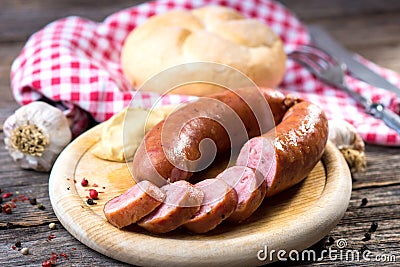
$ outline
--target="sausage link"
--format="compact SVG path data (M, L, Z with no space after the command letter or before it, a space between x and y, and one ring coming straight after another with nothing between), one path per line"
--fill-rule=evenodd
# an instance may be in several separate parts
M165 185L165 179L175 180L188 179L192 172L180 169L171 164L164 152L183 155L189 159L195 159L201 154L199 148L200 142L206 138L212 139L217 147L218 153L226 152L231 146L226 130L217 122L207 117L197 117L190 119L193 114L197 112L204 115L216 113L223 117L230 113L226 110L220 111L218 105L208 107L206 102L199 101L189 104L176 112L171 121L174 127L185 121L178 134L174 133L179 143L175 146L163 142L161 135L164 126L162 122L155 126L146 136L135 156L134 163L135 178L149 180L161 186L166 196L165 202L139 221L138 225L154 233L164 233L173 230L182 225L194 232L203 233L212 229L228 216L228 221L241 222L250 216L259 206L264 198L278 193L300 182L309 174L321 157L325 148L328 136L328 121L323 111L316 105L291 96L285 96L273 90L262 90L262 94L268 102L273 114L273 119L277 126L260 136L260 128L254 114L246 103L234 93L228 91L210 98L231 107L242 121L249 136L256 136L247 141L241 149L234 167L229 168L217 176L218 179L211 179L200 182L198 186L207 185L214 180L224 181L224 186L203 191L185 181L179 181ZM225 192L224 198L210 205L203 203L203 211L200 207L204 197L214 197L219 189ZM206 209L214 208L213 216L208 216ZM116 227L122 227L125 223L116 223ZM162 146L168 146L165 151ZM159 180L153 180L158 175Z
M237 165L246 166L257 170L263 174L264 178L267 182L267 191L266 196L272 196L298 183L308 175L320 159L324 151L328 136L328 121L323 111L318 106L306 101L304 101L296 104L287 111L282 120L276 128L261 136L250 139L242 148L237 160Z
M242 89L236 92L228 91L213 95L206 99L202 98L186 105L171 114L167 120L161 122L151 129L145 136L137 151L133 160L133 174L136 181L149 180L159 186L164 185L167 178L171 181L186 180L198 169L198 165L192 163L200 158L213 158L206 152L214 150L208 146L201 152L200 143L206 139L211 139L216 147L217 155L225 153L231 149L231 138L236 134L229 134L219 121L215 120L216 116L224 120L222 124L235 128L236 121L230 122L233 111L240 120L245 130L245 138L234 140L233 145L240 148L249 138L260 135L260 129L269 130L279 123L287 110L298 100L292 97L286 97L280 92L269 89L263 89L259 92L252 89ZM267 103L270 107L272 114L263 114L264 118L257 117L253 111L260 113ZM267 102L259 100L262 95ZM180 167L173 163L186 164Z

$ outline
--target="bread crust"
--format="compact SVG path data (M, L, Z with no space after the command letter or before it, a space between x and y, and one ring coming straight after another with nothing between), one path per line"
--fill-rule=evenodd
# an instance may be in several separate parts
M125 40L121 53L121 63L124 74L136 89L140 88L149 78L166 69L177 65L194 62L213 62L227 65L238 70L247 76L258 86L273 88L281 82L286 68L286 56L281 39L267 26L258 20L246 18L236 11L227 7L215 6L206 6L189 11L179 10L173 10L169 12L151 17L143 24L134 29ZM205 86L198 86L194 89L179 88L173 93L196 95L200 96L217 92L215 87L211 89ZM230 72L225 72L222 77L218 77L218 82L232 80ZM157 91L157 88L145 88L149 90ZM185 75L178 71L171 78L175 75ZM216 75L209 72L209 76Z

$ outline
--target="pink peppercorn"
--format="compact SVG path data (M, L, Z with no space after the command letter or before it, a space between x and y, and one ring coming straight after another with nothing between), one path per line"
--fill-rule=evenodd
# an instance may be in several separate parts
M97 190L93 189L90 189L89 192L89 197L93 199L98 199L98 194Z
M85 178L83 178L81 182L81 185L85 187L86 186L88 185L88 180Z
M2 212L4 212L6 214L11 214L12 212L11 206L8 204L6 204L2 206Z
M4 193L2 197L4 198L8 198L12 196L13 196L13 194L9 192L5 193Z
M42 267L51 267L53 265L51 261L49 260L47 260L42 263Z

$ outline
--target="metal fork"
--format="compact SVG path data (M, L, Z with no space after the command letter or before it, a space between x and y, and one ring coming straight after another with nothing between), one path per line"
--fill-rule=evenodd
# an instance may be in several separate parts
M343 90L348 94L356 101L363 106L367 113L383 121L389 127L395 130L400 135L400 116L399 116L390 110L385 108L381 103L372 102L372 101L352 90L346 83L344 78L347 67L344 63L337 60L320 48L310 45L304 45L299 48L288 55L289 58L297 62L303 66L319 79L324 82Z

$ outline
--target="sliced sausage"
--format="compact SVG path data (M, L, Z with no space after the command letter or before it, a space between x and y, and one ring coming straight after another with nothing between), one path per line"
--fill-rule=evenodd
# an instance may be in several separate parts
M161 204L165 200L165 195L163 191L149 181L141 181L122 194L108 201L105 205L103 210L106 218L113 225L119 228L124 227L136 222L151 212Z
M233 222L242 222L253 214L262 203L266 194L266 182L263 177L261 173L252 169L248 167L240 166L232 166L221 173L215 178L221 179L228 183L237 192L238 198L238 202L234 212L232 214L227 220Z
M260 129L264 132L272 128L280 121L287 109L296 102L296 98L287 97L276 91L269 89L256 90L252 89L242 89L235 92L228 91L195 101L186 105L174 112L165 120L153 127L145 136L134 157L133 164L133 174L136 180L150 180L158 186L164 185L167 178L171 181L186 180L196 171L208 166L215 157L212 153L216 149L216 154L219 155L227 152L232 146L238 149L250 138L261 134ZM265 111L270 106L272 113ZM213 141L211 143L203 140ZM203 142L203 150L201 146Z
M242 148L237 160L237 165L247 166L255 169L262 173L267 183L267 191L266 196L272 196L296 184L305 178L309 174L321 157L325 148L328 136L328 121L323 111L318 106L306 101L304 101L296 104L287 111L282 120L276 128L261 136L250 139Z
M153 233L165 233L174 230L188 221L199 209L204 197L203 191L199 189L184 180L168 184L160 188L165 192L166 196L165 200L158 208L138 222L138 225Z
M201 189L204 193L204 198L200 210L183 226L188 230L195 233L204 233L213 229L233 213L237 205L238 197L236 191L225 182L219 179L207 179L195 184L195 187Z

